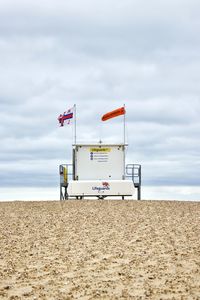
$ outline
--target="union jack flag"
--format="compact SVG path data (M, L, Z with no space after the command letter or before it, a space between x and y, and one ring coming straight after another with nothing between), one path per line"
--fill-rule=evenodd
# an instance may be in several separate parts
M59 115L58 120L60 124L60 127L64 126L64 122L67 121L67 124L70 124L70 121L73 117L73 108L71 108L69 109L62 114Z

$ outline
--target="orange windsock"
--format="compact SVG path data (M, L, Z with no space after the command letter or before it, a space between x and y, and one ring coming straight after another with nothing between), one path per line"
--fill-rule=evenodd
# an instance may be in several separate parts
M124 107L120 107L122 108L119 108L110 112L107 113L102 116L102 121L105 121L112 118L122 115L124 115L126 112Z

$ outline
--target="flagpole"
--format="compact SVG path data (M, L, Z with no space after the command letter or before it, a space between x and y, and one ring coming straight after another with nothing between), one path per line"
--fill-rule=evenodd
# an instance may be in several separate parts
M76 104L74 104L74 143L76 146Z
M124 144L125 146L126 138L125 125L125 114L126 116L125 107L125 103L124 105L124 113L125 111L124 116L124 123L123 121L124 128L123 132L124 138L123 137Z
M124 180L126 176L125 166L126 168L125 163L125 155L126 145L125 147L126 139L126 133L125 129L126 131L125 125L125 121L126 121L125 117L126 113L125 108L125 103L123 107L124 107L124 115L123 122L124 120L123 125L123 136L124 150Z

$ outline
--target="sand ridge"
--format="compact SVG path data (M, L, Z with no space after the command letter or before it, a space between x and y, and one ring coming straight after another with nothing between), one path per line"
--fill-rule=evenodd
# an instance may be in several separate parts
M107 200L99 201L75 201L49 202L4 202L0 203L0 299L182 299L200 299L200 203L196 202L156 201L111 201Z

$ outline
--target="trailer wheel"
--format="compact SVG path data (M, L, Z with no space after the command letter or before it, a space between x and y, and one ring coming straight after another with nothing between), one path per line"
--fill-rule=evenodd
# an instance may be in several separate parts
M98 196L98 198L99 200L103 200L106 196L100 195L102 196Z

